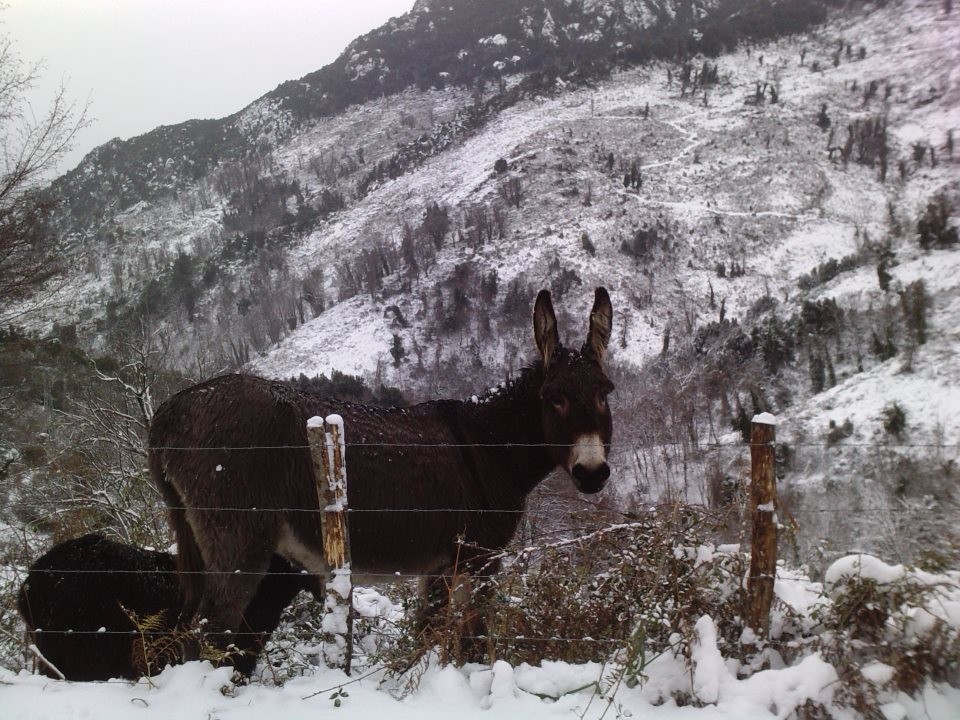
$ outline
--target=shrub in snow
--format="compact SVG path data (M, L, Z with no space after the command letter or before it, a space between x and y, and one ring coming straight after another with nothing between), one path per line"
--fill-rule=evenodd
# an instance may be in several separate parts
M837 425L836 421L830 419L826 439L827 447L831 447L852 435L854 430L852 421L848 417L841 425Z
M881 361L885 361L890 359L896 355L897 351L897 347L894 341L894 329L891 323L888 322L883 324L880 328L871 331L870 348L872 353Z
M833 279L841 273L855 269L859 264L861 259L859 253L854 253L843 257L839 260L831 258L817 266L809 273L801 276L797 281L798 287L802 290L810 290Z
M898 439L901 438L906 427L906 412L899 403L893 402L884 408L882 414L882 419L883 427L886 433Z
M939 193L930 200L924 213L918 220L917 226L920 247L925 250L929 250L935 247L948 247L958 243L958 234L957 229L950 221L951 208L945 194Z
M913 695L929 681L949 681L960 668L960 572L936 574L897 565L889 565L871 555L850 555L835 561L826 572L825 583L830 600L815 611L814 616L821 624L818 646L824 656L838 671L842 684L836 700L869 716L879 716L879 706L885 699L885 691L901 691Z
M687 654L696 619L707 613L717 620L722 642L733 645L742 631L739 620L742 596L739 581L745 570L744 558L737 552L720 552L704 539L715 535L725 523L722 516L704 509L677 505L657 509L632 522L596 530L576 539L522 549L505 560L506 570L475 591L473 602L486 619L488 635L471 646L463 645L457 629L470 622L469 609L449 603L444 629L423 637L417 625L418 601L412 596L405 600L409 611L385 657L388 667L403 672L435 646L441 661L461 663L472 659L470 652L486 653L486 660L503 659L513 665L554 660L571 662L604 661L620 651L624 666L631 666L634 680L651 657L664 652Z
M827 112L827 103L822 103L816 122L817 126L821 128L821 130L826 131L831 125L831 120Z
M581 244L583 249L591 256L595 256L596 252L596 249L590 238L588 233L584 230L581 235Z
M722 704L735 683L744 682L743 691L763 690L772 706L784 707L801 680L806 688L796 701L803 717L826 717L837 704L873 718L883 703L895 701L897 690L914 694L929 681L942 681L957 671L960 654L960 573L935 574L888 565L868 556L852 556L836 562L826 573L826 591L796 571L779 569L768 640L761 639L741 623L746 559L737 546L716 546L704 540L720 532L721 518L700 508L673 506L651 511L638 520L540 546L521 548L505 559L508 568L473 596L486 619L488 634L469 649L486 651L486 662L497 662L501 670L563 662L602 661L605 669L593 692L611 703L620 687L643 687L650 697L686 705ZM461 663L469 659L455 629L469 618L464 606L448 608L449 633L417 634L415 593L407 594L408 612L381 658L409 692L434 662ZM664 683L663 667L680 669L677 681Z

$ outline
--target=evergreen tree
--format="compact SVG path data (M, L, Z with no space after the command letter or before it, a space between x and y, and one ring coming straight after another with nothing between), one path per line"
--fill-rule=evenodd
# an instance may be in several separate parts
M744 443L750 443L751 426L751 422L740 400L739 396L737 396L737 413L732 423L733 429L739 432Z
M192 322L198 297L198 292L196 286L196 272L194 262L190 255L180 250L172 266L171 273L170 287L173 295L179 298L182 303L187 314L188 320Z
M831 120L827 112L827 104L822 102L817 121L817 125L825 132L831 125Z
M406 352L403 346L401 337L397 333L393 333L392 344L390 349L390 353L393 359L393 364L395 368L399 368L403 359L406 355Z
M808 358L811 388L814 393L819 393L824 390L825 382L825 366L822 358L819 354L815 355L811 352Z
M447 206L440 206L437 202L432 202L426 207L424 219L421 225L421 231L431 239L437 250L441 249L445 238L450 228L449 212Z
M920 279L908 285L901 294L901 302L907 326L910 330L917 345L925 344L927 337L927 312L930 302L924 281Z
M917 226L919 237L919 244L924 250L928 250L935 246L946 247L958 244L958 235L956 227L952 226L949 221L950 212L946 196L941 193L931 199L923 215L918 221Z

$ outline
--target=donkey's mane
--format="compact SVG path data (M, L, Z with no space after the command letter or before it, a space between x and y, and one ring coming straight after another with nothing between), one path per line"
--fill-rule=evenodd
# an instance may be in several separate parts
M543 363L541 359L524 364L515 375L510 375L497 385L475 394L463 402L478 404L487 404L508 396L520 386L525 387L532 382L543 379Z

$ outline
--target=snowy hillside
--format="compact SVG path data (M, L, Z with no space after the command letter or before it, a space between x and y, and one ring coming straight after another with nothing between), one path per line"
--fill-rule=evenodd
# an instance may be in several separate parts
M530 351L524 319L511 325L483 306L455 334L434 331L452 300L449 281L467 267L474 278L495 271L500 287L563 287L557 276L575 277L561 304L573 319L583 317L592 285L610 287L617 313L614 358L627 375L658 354L669 328L675 347L721 316L758 325L756 301L772 297L776 318L799 312L803 304L834 300L851 318L844 331L824 342L837 379L825 392L809 395L804 352L798 349L794 374L783 381L794 402L775 401L776 384L761 380L784 423L781 438L795 445L801 472L788 475L788 484L817 494L798 502L797 511L823 506L824 481L861 489L863 497L842 496L861 510L890 506L881 489L869 487L875 451L821 447L830 422L854 424L847 443L938 444L947 459L956 458L960 402L950 378L957 378L957 249L921 250L916 241L916 220L937 191L956 199L960 174L940 146L959 121L954 19L941 17L921 4L841 17L817 33L720 57L717 61L719 81L690 97L677 80L678 69L660 65L622 72L595 87L521 103L502 112L486 130L366 196L293 249L296 267L332 267L363 239L416 221L429 201L462 211L465 240L443 249L415 287L401 274L385 278L384 291L336 304L250 364L255 371L274 376L342 370L386 377L392 384L417 389L417 375L439 355L478 366L479 382L434 384L434 392L467 394L517 368ZM900 304L897 292L922 279L929 297L928 338L910 350L910 373L903 352L885 361L865 348L875 313ZM903 175L891 159L888 182L879 182L878 170L827 156L829 133L817 126L817 112L825 102L838 138L856 119L881 114L887 123L892 157L903 158ZM505 180L491 170L501 156L523 187L522 207L507 210L507 228L495 242L472 241L471 207L498 202ZM851 269L807 290L797 282L827 260L858 257ZM908 433L889 439L882 429L884 409L896 403L906 414ZM891 290L879 288L876 259L879 245L894 258L889 268ZM645 395L625 393L619 403L628 419L644 414ZM641 258L624 253L645 229L660 234ZM918 137L938 147L939 163L913 160ZM832 67L839 37L866 49L863 59L843 53ZM758 81L778 87L778 103L755 102ZM890 98L865 100L862 88L875 80L889 89ZM641 189L625 188L621 178L634 162L642 176ZM642 420L617 429L624 443L643 432ZM395 335L408 354L398 368L390 360ZM398 307L411 326L399 327L386 305ZM623 489L641 483L623 466ZM709 408L695 420L706 438ZM412 357L415 346L431 348L428 358ZM582 328L564 328L573 344ZM484 332L486 310L497 330ZM585 250L584 234L596 251Z
M707 501L711 482L735 482L743 462L732 427L748 411L775 411L792 454L783 461L796 513L821 511L826 495L867 514L895 504L956 518L957 348L956 209L960 189L952 136L958 124L957 17L924 2L839 7L816 29L766 42L741 42L733 52L548 72L507 69L471 88L441 83L297 119L269 95L237 114L221 138L249 138L242 156L221 156L184 177L171 150L196 128L211 136L182 156L195 162L219 131L205 125L162 128L143 140L158 156L133 183L119 167L138 143L106 145L61 182L92 223L71 235L81 252L60 299L39 316L39 330L71 331L98 356L151 340L165 364L197 378L240 367L273 377L343 373L360 376L372 387L396 387L410 398L471 396L516 372L531 356L529 313L537 289L551 288L566 342L580 344L592 286L609 287L615 311L613 362L617 383L617 494L624 505L668 496ZM672 14L695 27L684 31L692 47L703 47L730 7L722 3ZM352 44L345 56L382 39L441 20L432 3ZM645 27L641 3L584 4L567 9ZM935 209L941 239L925 241L918 228ZM442 22L462 24L465 7L450 5ZM143 199L122 209L102 206L140 192ZM863 534L847 527L834 552ZM491 30L479 47L502 47Z
M12 600L27 567L50 541L106 527L128 543L168 544L162 504L146 490L144 432L156 403L189 381L237 370L357 393L348 397L387 403L478 394L516 375L535 355L530 314L538 289L551 289L562 341L579 349L596 285L608 288L615 311L608 370L615 385L611 487L597 500L550 480L529 500L519 542L536 550L528 568L516 547L497 596L502 645L488 644L490 664L444 665L445 646L396 672L411 591L401 583L369 590L356 602L366 663L361 679L319 666L318 619L300 598L249 685L233 685L229 672L194 661L138 683L70 684L28 674L12 609L0 614L0 693L14 717L131 716L223 717L330 712L350 717L464 715L692 718L958 718L960 650L960 148L960 13L930 0L867 3L617 0L545 0L533 3L418 0L410 13L353 42L333 65L286 84L223 121L193 121L99 148L53 186L63 201L57 221L71 253L72 270L23 327L0 331L0 494L9 506L0 515L0 598ZM770 642L759 644L742 620L750 416L775 413L780 556ZM552 543L610 522L635 530L631 543L596 543L554 556ZM674 537L640 524L669 506Z

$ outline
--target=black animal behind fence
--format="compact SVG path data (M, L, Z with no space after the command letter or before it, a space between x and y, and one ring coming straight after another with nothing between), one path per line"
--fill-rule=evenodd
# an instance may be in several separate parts
M437 400L403 409L387 409L337 401L300 392L285 384L243 375L228 375L194 386L172 397L157 410L150 431L150 473L170 509L170 520L179 545L178 567L185 594L184 618L203 617L214 641L225 645L275 553L301 565L318 578L326 576L316 483L307 446L306 419L339 413L356 443L350 450L349 507L355 512L348 530L355 573L403 573L435 575L496 570L483 559L490 549L503 549L516 531L526 497L555 466L564 468L582 493L601 491L610 473L607 463L613 424L605 398L614 388L601 367L611 330L612 309L607 291L598 287L589 320L589 330L581 351L562 347L549 292L539 293L532 318L539 359L507 386L473 401ZM434 509L444 512L401 512Z
M17 604L32 643L42 656L39 666L44 675L82 681L134 678L160 671L165 664L180 662L184 651L172 632L183 606L175 572L175 559L169 553L146 550L118 543L97 534L90 534L58 544L34 563L19 593ZM246 676L253 672L258 654L279 623L282 611L306 584L306 578L282 558L275 556L243 615L235 642L240 651L233 666ZM136 623L148 623L150 628L141 635Z

